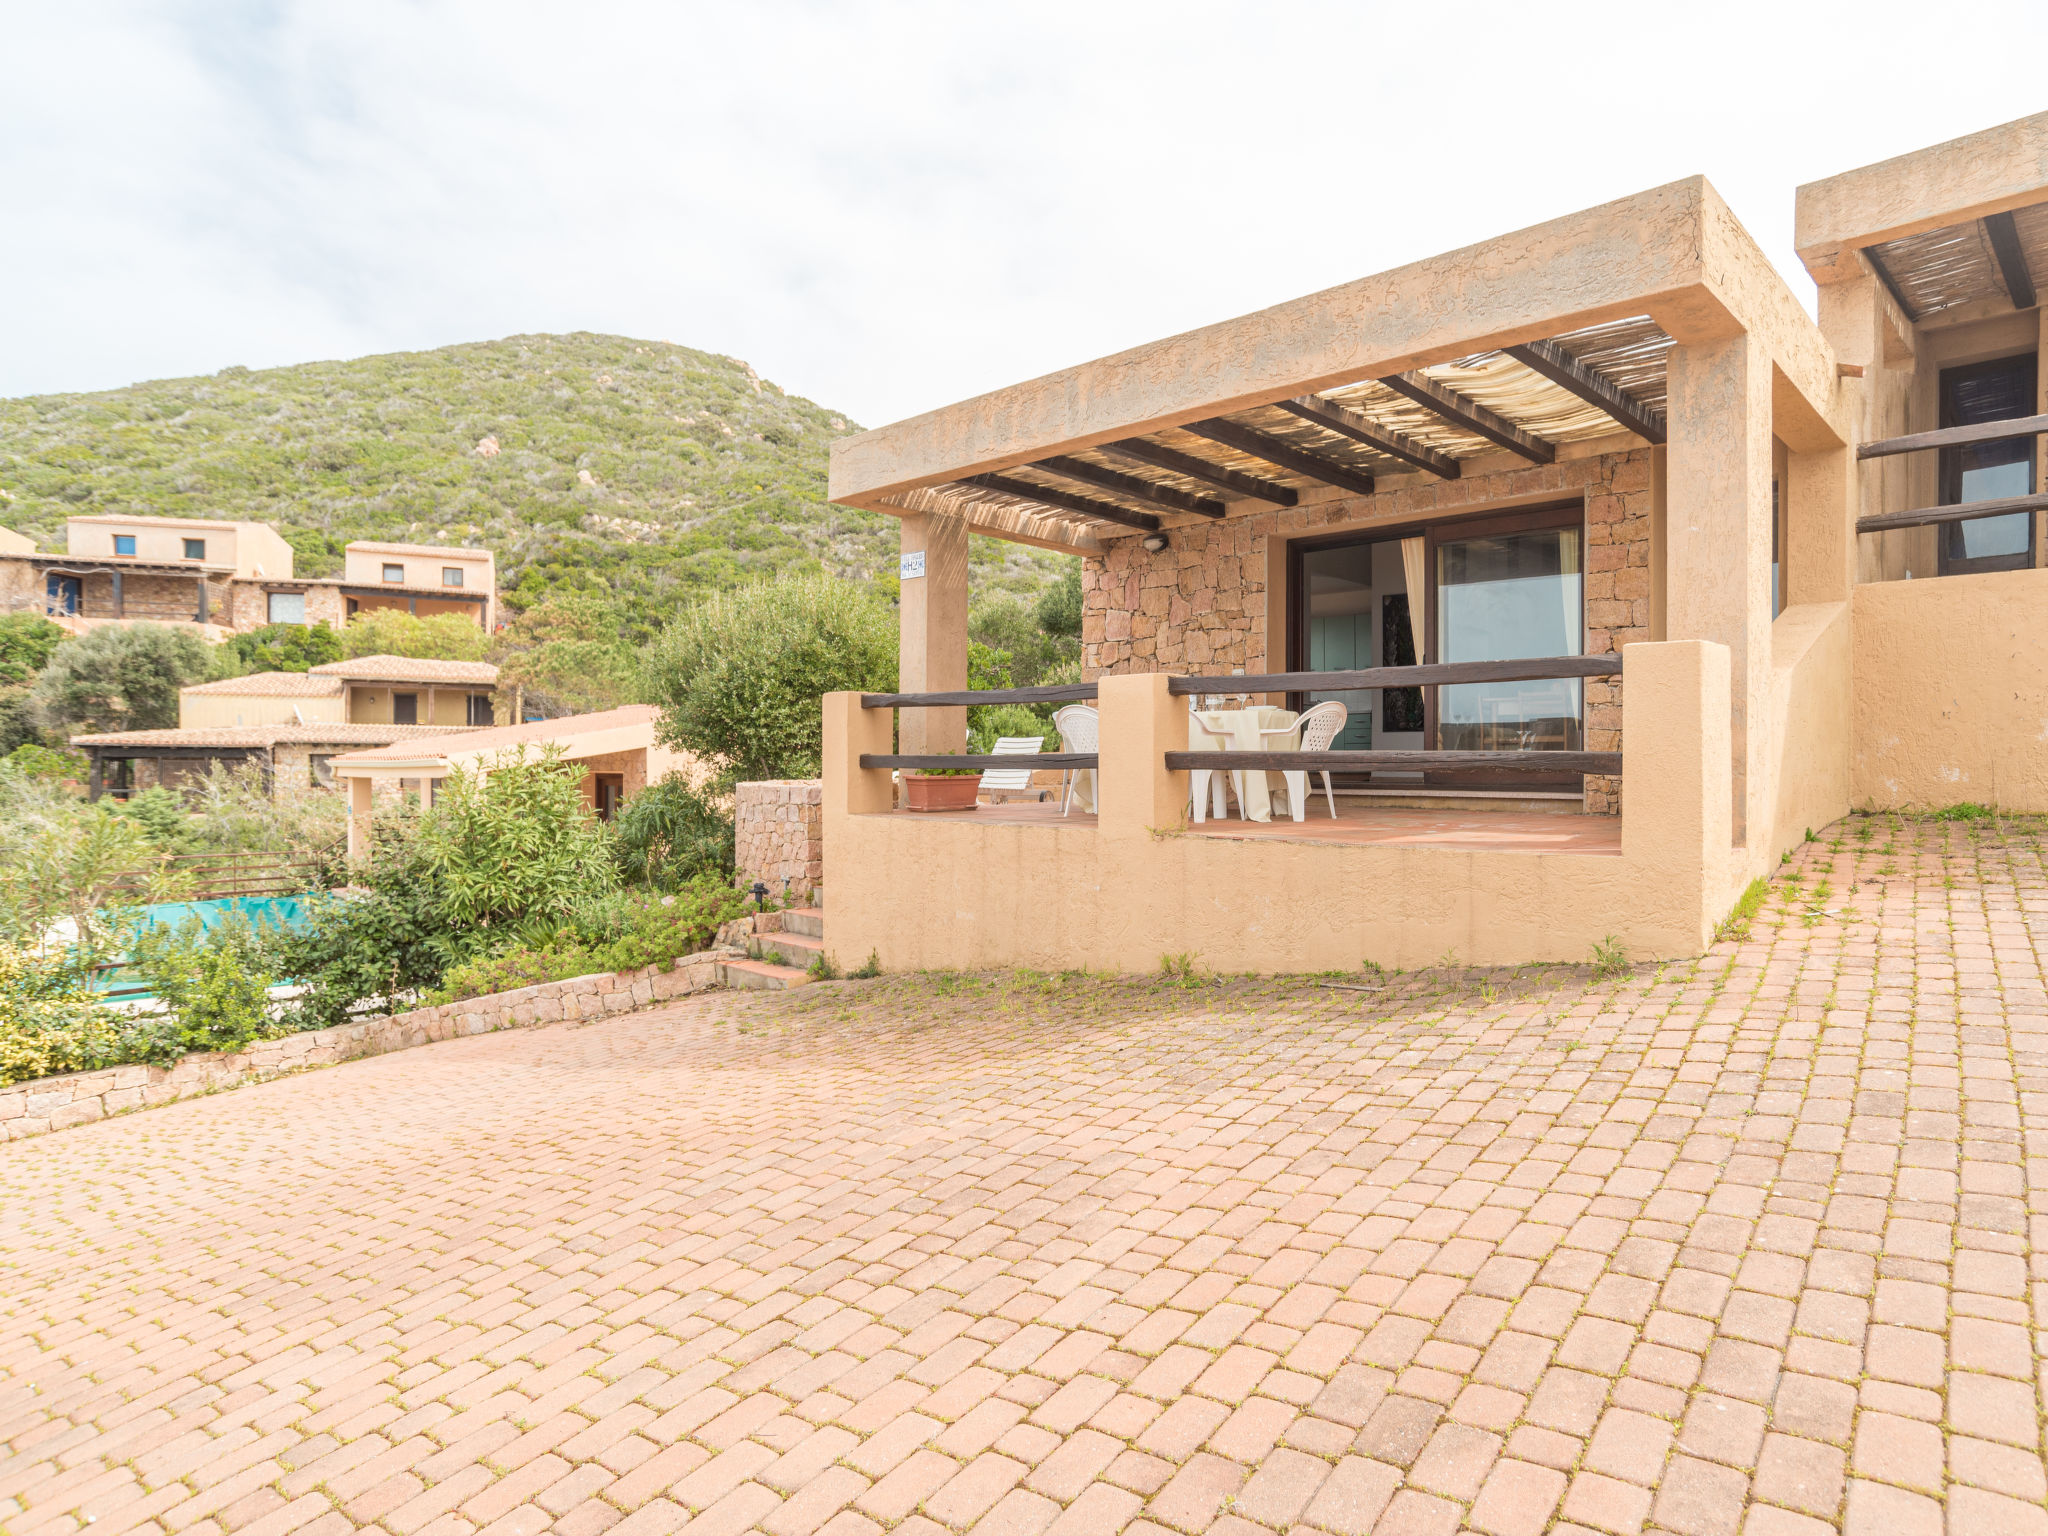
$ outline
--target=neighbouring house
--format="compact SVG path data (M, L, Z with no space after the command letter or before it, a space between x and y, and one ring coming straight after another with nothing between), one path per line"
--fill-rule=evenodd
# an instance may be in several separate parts
M462 613L487 630L495 624L495 557L487 550L354 542L344 547L344 573L338 578L295 578L293 548L267 524L221 520L105 515L68 519L64 553L42 553L23 535L0 528L0 611L38 611L76 633L102 623L155 622L198 625L212 639L277 623L342 625L350 615L369 608L394 608L418 614Z
M341 754L421 738L445 738L447 727L353 724L343 721L316 721L131 731L75 736L70 742L88 755L90 798L108 794L121 799L152 787L181 788L202 777L216 765L232 768L252 764L261 770L265 787L274 798L300 792L333 790L335 783L331 765Z
M1150 967L1175 954L1224 970L1576 960L1610 940L1638 959L1697 953L1744 889L1808 834L1858 807L1927 807L1967 800L2048 813L2048 578L2039 446L2048 363L2036 283L2048 281L2048 113L1799 188L1796 246L1820 293L1812 319L1706 179L1694 177L834 442L830 499L899 518L904 697L828 697L823 797L833 950L899 967ZM978 533L1083 558L1083 697L1099 708L1100 816L1016 804L931 816L896 809L890 772L963 746L969 537ZM1327 765L1341 814L1190 823L1190 703L1220 693L1296 709L1335 699L1348 713ZM1246 774L1274 764L1243 749L1216 766Z
M178 728L80 735L71 742L89 755L91 796L109 792L121 797L158 784L173 788L213 764L261 763L274 793L333 786L326 763L341 752L491 726L495 665L379 655L319 665L306 673L262 673L189 686L181 690Z
M582 767L584 803L598 818L610 820L630 797L672 771L693 772L695 759L659 744L656 739L657 708L638 704L600 712L429 738L416 737L335 757L330 768L335 777L348 785L351 806L349 856L358 857L367 851L374 795L402 788L419 789L430 803L437 784L459 769L486 773L502 758L555 748L563 759Z

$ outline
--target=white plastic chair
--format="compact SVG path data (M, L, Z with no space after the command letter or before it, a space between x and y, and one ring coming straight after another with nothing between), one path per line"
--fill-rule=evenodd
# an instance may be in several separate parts
M1198 768L1190 770L1190 785L1192 820L1198 825L1205 821L1205 803L1213 797L1213 814L1218 820L1227 818L1228 808L1224 784L1225 770ZM1212 726L1202 719L1196 706L1208 707L1198 695L1190 702L1190 748L1195 750L1196 733L1219 740L1214 750L1229 750L1229 733ZM1227 771L1234 785L1242 785L1235 771ZM1240 787L1240 809L1242 800Z
M1099 753L1099 713L1095 707L1083 704L1074 704L1057 711L1052 719L1061 736L1061 751L1069 753ZM1086 770L1066 769L1062 777L1062 816L1069 814L1078 773ZM1099 780L1097 790L1099 800Z
M980 789L987 791L1012 792L1027 792L1031 789L1032 769L1025 767L1013 769L984 770L980 779ZM990 755L1011 756L1035 755L1042 751L1042 737L1034 737L1000 738L995 742Z
M1265 732L1261 734L1284 734L1298 731L1300 735L1298 750L1304 752L1328 751L1331 743L1344 728L1348 718L1348 708L1340 701L1330 700L1318 704L1306 711L1285 732ZM1292 819L1298 822L1304 820L1308 774L1314 770L1284 770L1283 775ZM1328 771L1319 771L1332 819L1336 818L1334 796Z

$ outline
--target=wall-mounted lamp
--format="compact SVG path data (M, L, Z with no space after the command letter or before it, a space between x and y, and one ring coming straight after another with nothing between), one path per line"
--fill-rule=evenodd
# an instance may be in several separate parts
M1165 550L1169 545L1169 541L1165 533L1151 533L1141 540L1141 547L1147 551L1156 553Z

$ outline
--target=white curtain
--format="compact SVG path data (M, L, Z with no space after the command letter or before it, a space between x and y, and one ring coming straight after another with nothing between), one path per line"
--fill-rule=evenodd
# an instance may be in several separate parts
M1421 635L1421 625L1424 619L1426 595L1426 541L1422 536L1401 540L1401 551L1408 601L1408 621L1416 664L1422 664L1426 654Z

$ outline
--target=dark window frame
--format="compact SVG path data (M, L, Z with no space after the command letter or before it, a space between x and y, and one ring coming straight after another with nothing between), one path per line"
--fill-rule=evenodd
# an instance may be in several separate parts
M190 560L201 561L206 560L206 540L199 538L182 538L183 558Z
M388 584L398 584L403 585L405 581L405 567L401 564L384 563L381 568L381 582Z
M1940 427L1960 426L1954 407L1955 385L2000 372L2018 372L2024 380L2021 415L2033 414L2032 406L2038 399L2038 354L2027 352L1941 370L1938 381ZM1935 524L1939 576L1960 575L2034 568L2037 558L2038 520L2033 513L2025 513L2027 524L2027 548L2018 554L1972 558L1951 554L1952 542L1962 538L1962 522ZM1938 505L1960 505L1964 449L1946 448L1939 450ZM2039 482L2033 442L2029 440L2029 490Z
M418 692L401 692L394 690L391 695L393 723L415 725L420 723L418 716L420 696ZM404 708L413 716L410 720L400 718L402 700Z

